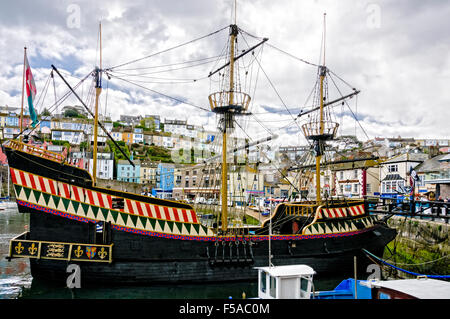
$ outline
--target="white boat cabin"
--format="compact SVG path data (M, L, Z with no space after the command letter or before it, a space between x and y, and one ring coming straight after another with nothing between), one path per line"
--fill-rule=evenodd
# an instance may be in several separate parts
M257 267L258 271L258 298L267 299L311 299L313 284L313 276L316 272L312 268L306 265L285 265L287 266Z
M372 289L372 298L375 299L450 299L450 282L422 277L423 278L380 281L376 280L368 281L365 285Z

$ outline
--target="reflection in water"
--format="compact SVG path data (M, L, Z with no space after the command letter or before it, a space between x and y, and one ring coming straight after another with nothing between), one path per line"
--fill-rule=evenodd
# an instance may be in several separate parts
M17 207L11 207L0 211L0 299L7 299L16 298L21 293L22 287L30 287L32 279L29 267L28 259L13 259L9 262L5 259L9 254L9 241L14 237L26 231L29 221L29 214L20 214L17 209Z
M59 298L66 299L76 298L87 299L187 299L226 299L230 297L234 299L241 299L244 291L246 296L257 296L257 283L241 282L233 283L207 284L166 285L144 286L94 286L82 287L78 289L71 289L34 279L33 280L30 288L23 289L20 299L27 299L46 298L55 299Z
M119 287L107 286L88 286L77 289L71 289L51 283L37 280L31 277L28 259L16 258L8 262L5 258L9 253L9 240L27 230L29 222L29 215L20 213L15 209L0 210L0 299L12 299L16 298L31 299L45 298L50 299L70 299L74 298L93 299L204 299L225 299L229 298L238 299L242 298L243 291L248 298L257 296L257 279L253 282L245 282L210 284L161 285L149 286L123 286ZM315 290L326 290L333 289L342 280L334 278L315 280Z

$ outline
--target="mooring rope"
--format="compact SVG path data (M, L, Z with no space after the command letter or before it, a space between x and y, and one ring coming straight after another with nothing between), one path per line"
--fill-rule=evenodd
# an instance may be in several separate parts
M441 279L450 279L450 275L426 275L413 272L403 269L400 268L394 265L388 263L382 259L376 256L365 249L362 249L363 252L378 260L384 264L389 266L400 271L416 276L423 276L428 278Z

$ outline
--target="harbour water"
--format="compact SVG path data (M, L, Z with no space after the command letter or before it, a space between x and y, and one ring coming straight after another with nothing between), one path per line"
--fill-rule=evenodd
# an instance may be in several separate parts
M220 283L210 284L159 285L149 286L93 286L70 289L62 286L57 286L51 283L39 281L31 277L28 259L17 258L9 261L5 258L9 252L9 240L26 231L29 223L29 214L20 214L16 208L7 208L0 211L0 299L100 299L219 299L241 299L244 293L247 298L255 297L257 293L257 281L251 282ZM333 289L343 278L324 278L315 280L315 290L326 290Z

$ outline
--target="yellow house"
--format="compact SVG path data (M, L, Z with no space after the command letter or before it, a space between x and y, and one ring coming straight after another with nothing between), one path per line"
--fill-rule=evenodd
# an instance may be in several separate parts
M132 144L133 142L133 132L130 130L131 131L125 130L122 133L122 141L123 141L127 144Z

